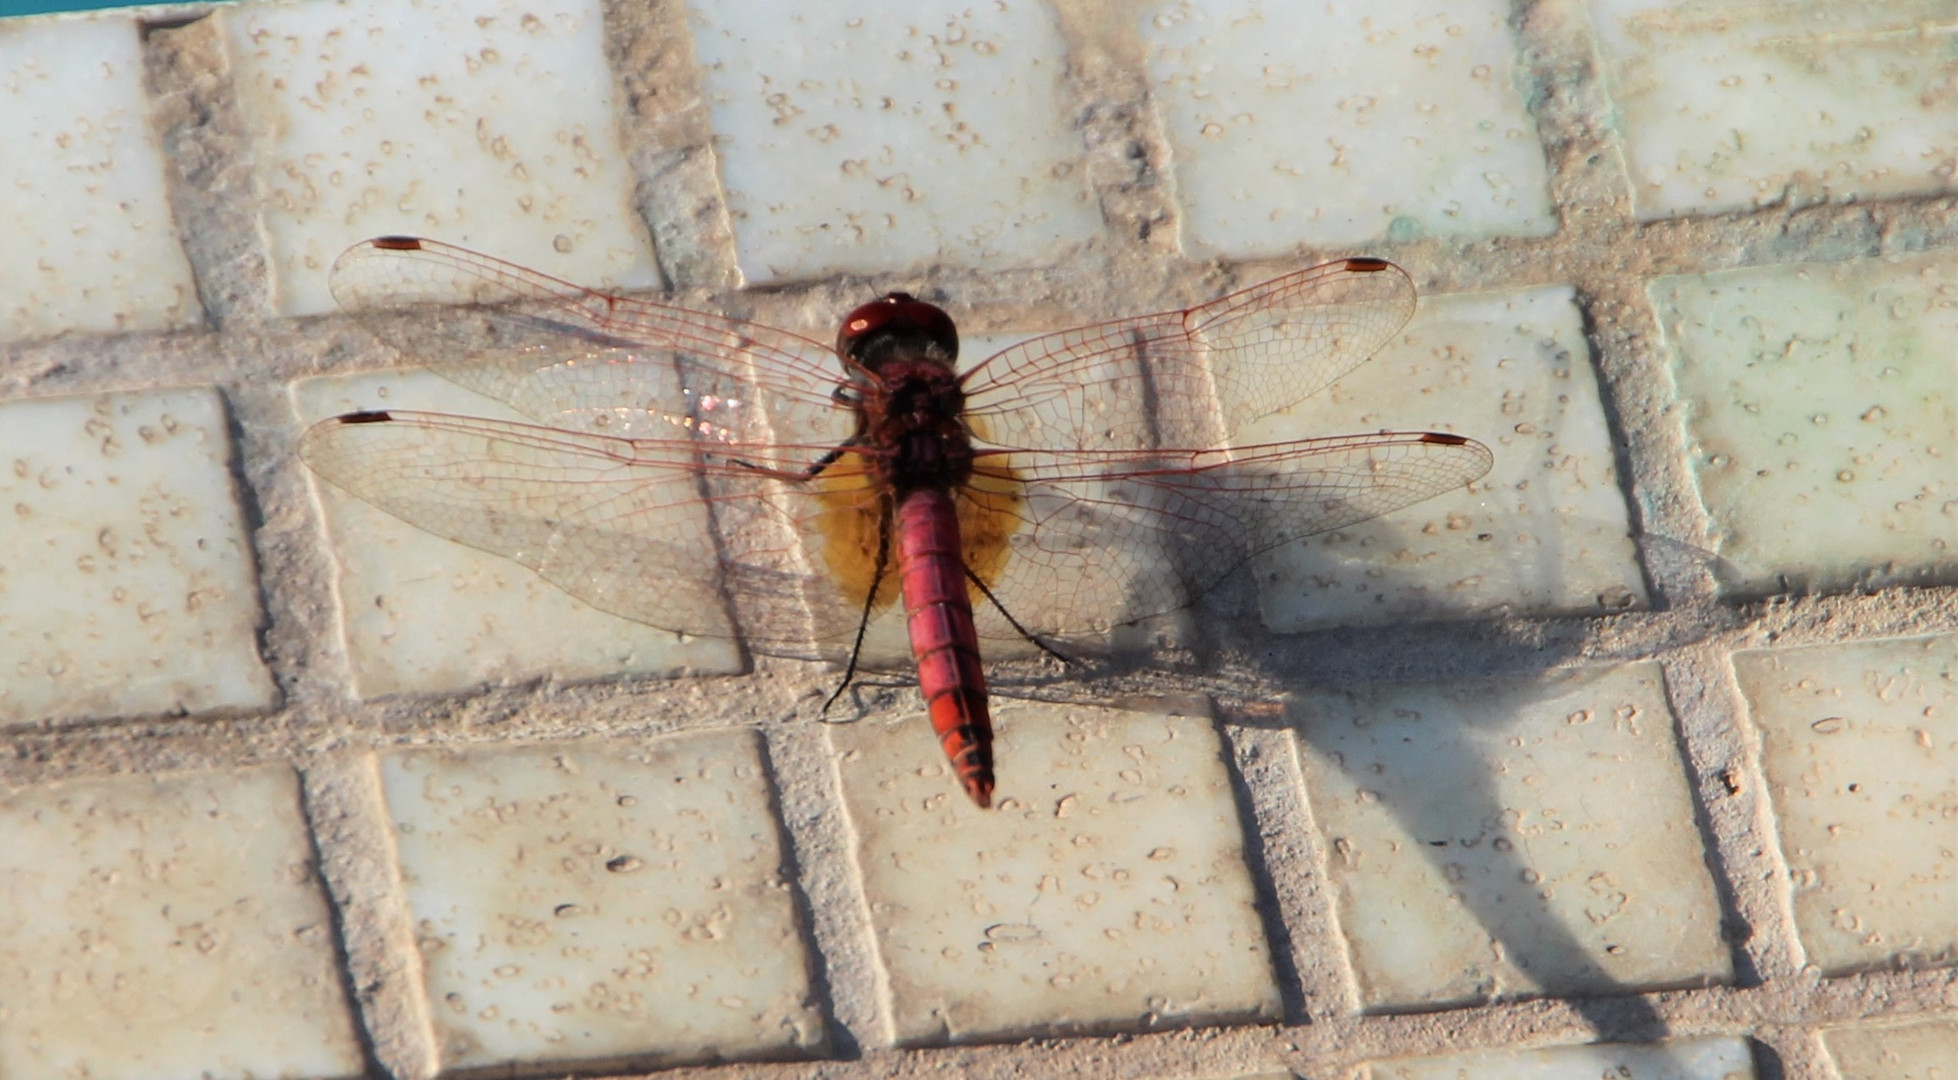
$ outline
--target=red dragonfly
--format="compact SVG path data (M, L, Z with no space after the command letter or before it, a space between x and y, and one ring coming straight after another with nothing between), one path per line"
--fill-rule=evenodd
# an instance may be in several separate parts
M944 750L972 801L989 807L995 782L980 639L1030 639L1042 647L1183 608L1261 551L1413 504L1483 476L1493 460L1486 446L1453 433L1391 432L1232 447L1236 429L1306 398L1371 356L1413 313L1414 286L1386 260L1354 257L1289 274L1190 309L1097 324L1026 340L958 372L956 327L940 308L894 292L847 314L833 346L745 321L593 291L441 242L385 236L351 247L331 271L335 298L385 342L464 387L507 402L534 424L399 410L348 413L312 426L300 444L305 462L334 485L428 532L515 560L591 606L675 633L732 638L759 652L849 662L848 684L870 619L902 600L921 691Z

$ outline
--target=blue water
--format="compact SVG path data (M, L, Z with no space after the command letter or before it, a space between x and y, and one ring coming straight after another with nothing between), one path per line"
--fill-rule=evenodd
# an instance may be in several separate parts
M132 6L127 3L110 2L106 0L0 0L0 17L41 14L55 12L89 11Z

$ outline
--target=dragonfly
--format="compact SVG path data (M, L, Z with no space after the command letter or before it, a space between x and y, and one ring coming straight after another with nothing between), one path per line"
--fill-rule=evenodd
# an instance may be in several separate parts
M1482 477L1493 461L1485 445L1456 433L1402 430L1236 446L1235 433L1314 394L1369 357L1404 325L1416 306L1412 280L1390 261L1355 257L1300 270L1187 309L1109 321L1034 337L960 369L957 327L942 308L897 291L848 312L832 344L722 315L590 289L436 240L387 235L356 244L335 262L329 284L339 304L385 343L465 388L505 402L532 423L394 409L351 412L319 422L301 436L300 456L325 481L427 532L514 560L590 606L677 634L728 638L755 652L843 664L849 685L874 618L902 612L929 718L960 786L978 807L990 807L996 783L982 642L1029 641L1063 659L1062 646L1185 608L1263 551L1409 506Z

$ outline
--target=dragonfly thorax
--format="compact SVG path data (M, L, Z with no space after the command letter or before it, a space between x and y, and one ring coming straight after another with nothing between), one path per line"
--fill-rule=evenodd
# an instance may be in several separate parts
M900 491L922 488L946 488L965 483L970 474L973 455L970 434L963 421L964 392L957 378L949 369L928 358L894 358L877 371L877 380L859 400L861 443L880 451L876 456L884 481Z

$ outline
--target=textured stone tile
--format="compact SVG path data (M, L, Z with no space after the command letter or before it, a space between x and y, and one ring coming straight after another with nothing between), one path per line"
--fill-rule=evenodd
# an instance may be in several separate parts
M1430 235L1546 235L1554 230L1543 151L1525 104L1510 5L1492 0L1447 4L1424 0L1302 5L1248 0L1214 3L1181 0L1151 5L1141 27L1158 104L1171 145L1185 242L1198 253L1235 259L1281 254L1303 245L1341 246Z
M1958 816L1958 636L1740 653L1735 658L1736 673L1762 740L1764 764L1783 848L1794 882L1796 923L1810 962L1829 974L1896 965L1950 964L1958 960L1958 841L1952 821Z
M104 332L171 329L194 325L202 315L189 266L179 244L164 188L162 153L151 127L137 27L128 16L0 20L0 179L0 216L8 241L0 247L0 341L52 335L63 331Z
M1777 267L1659 279L1649 289L1668 338L1696 479L1725 559L1722 585L1744 596L1804 587L1831 590L1958 578L1952 539L1958 532L1958 370L1952 347L1958 336L1958 260L1947 253L1908 260Z
M811 0L770 4L692 3L693 32L742 269L750 283L942 265L1014 266L1047 263L1101 231L1100 215L1081 163L1084 148L1071 123L1065 84L1067 58L1053 10L1044 4L970 4L960 0L935 0L862 10Z
M1715 1037L1644 1044L1604 1044L1490 1051L1370 1064L1366 1080L1563 1080L1580 1077L1608 1077L1612 1080L1753 1080L1756 1074L1746 1040L1732 1037Z
M1264 619L1273 630L1292 632L1333 625L1512 612L1534 614L1593 613L1645 606L1646 596L1581 318L1568 286L1521 291L1424 297L1408 328L1366 364L1309 400L1238 435L1238 444L1393 429L1434 429L1471 436L1489 445L1496 457L1492 473L1470 486L1393 514L1283 548L1257 562Z
M1863 201L1954 190L1954 167L1958 165L1958 114L1951 87L1955 26L1946 0L1851 4L1804 0L1764 5L1735 0L1698 0L1692 4L1645 0L1590 0L1612 96L1622 126L1637 215L1642 219L1821 201Z
M1945 1018L1891 1026L1866 1025L1825 1031L1822 1036L1840 1080L1944 1080L1951 1075L1954 1062L1958 1062L1958 1023Z
M752 732L724 732L651 741L396 754L383 760L382 775L403 881L414 918L443 1071L518 1064L593 1069L613 1061L638 1067L731 1058L801 1056L824 1047L824 1022L811 997L810 966L787 882L773 800Z
M0 1076L148 1080L155 1077L349 1077L365 1075L365 1062L344 995L331 916L317 880L296 777L286 769L127 777L17 789L0 797L0 1009Z
M637 288L658 283L647 231L632 207L634 182L620 140L616 83L604 51L601 3L594 0L335 0L330 2L226 4L217 9L233 59L239 105L249 124L281 310L291 316L332 311L326 269L349 244L376 234L416 233L464 244L583 284Z
M217 395L205 389L19 401L0 406L0 599L0 725L63 717L96 717L270 707L278 694L255 649L259 607L253 561L231 476L226 416Z
M979 811L960 792L923 715L895 724L856 723L832 729L897 1037L910 1045L1026 1038L1040 1034L1276 1020L1280 1006L1251 879L1243 860L1243 834L1218 736L1207 717L995 703L1000 783L995 810Z
M1307 795L1332 855L1329 868L1363 1003L1374 1011L1394 1011L1545 994L1644 990L1722 982L1732 975L1716 896L1657 665L1637 664L1542 681L1379 686L1300 697L1292 712L1303 746Z
M736 673L745 661L732 641L703 638L688 639L591 608L513 561L439 538L354 498L314 476L313 480L338 565L343 634L357 692L363 699L393 693L459 690L492 681L548 674L558 679L577 680L620 674ZM411 408L513 420L524 419L507 407L423 370L401 370L307 380L293 386L295 410L308 423L358 408Z

